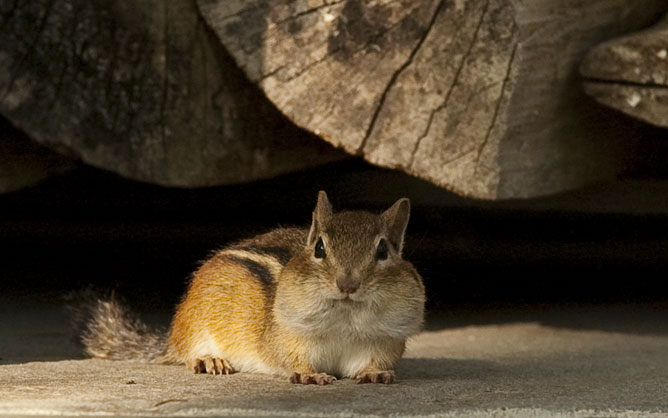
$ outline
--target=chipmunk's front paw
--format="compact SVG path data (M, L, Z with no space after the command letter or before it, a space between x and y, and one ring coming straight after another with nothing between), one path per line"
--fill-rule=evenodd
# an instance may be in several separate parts
M299 384L312 384L323 385L330 384L337 380L336 377L323 373L302 374L295 372L290 376L290 383Z
M391 369L386 371L362 372L356 376L357 383L378 383L389 384L394 381L395 373Z
M195 373L206 373L215 375L217 374L221 375L224 374L228 375L234 372L234 371L227 360L218 358L210 357L203 357L205 358L192 360L189 364L189 367L194 370Z

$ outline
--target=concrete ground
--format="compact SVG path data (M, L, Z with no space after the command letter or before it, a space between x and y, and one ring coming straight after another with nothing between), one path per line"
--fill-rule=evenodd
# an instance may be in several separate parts
M558 306L550 305L477 310L458 309L433 313L424 332L411 341L406 355L397 371L398 383L391 385L359 385L347 379L326 387L291 385L282 379L265 376L236 374L229 376L194 375L183 367L83 359L71 341L67 316L56 301L29 301L4 296L0 301L0 416L33 416L56 415L85 416L117 415L134 416L203 416L394 417L668 417L668 308L654 305Z

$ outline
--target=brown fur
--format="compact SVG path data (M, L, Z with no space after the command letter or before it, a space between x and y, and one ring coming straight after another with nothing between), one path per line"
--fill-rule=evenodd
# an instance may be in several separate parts
M292 383L330 384L336 376L357 378L360 383L391 383L394 378L393 368L403 353L407 338L418 331L423 320L424 290L421 279L411 264L401 258L403 236L408 219L409 205L407 199L402 199L380 216L364 212L343 212L334 214L325 194L321 191L310 229L281 228L220 250L197 271L174 317L168 339L168 347L161 361L184 363L194 371L221 374L235 371L268 373L289 376ZM376 255L381 238L389 242L387 260ZM316 257L314 251L320 240L324 247L324 258Z
M133 316L127 311L113 294L101 297L100 293L89 288L78 292L67 294L66 299L72 315L74 328L85 351L89 356L113 360L135 360L143 362L163 362L167 344L164 333L153 331L142 322Z

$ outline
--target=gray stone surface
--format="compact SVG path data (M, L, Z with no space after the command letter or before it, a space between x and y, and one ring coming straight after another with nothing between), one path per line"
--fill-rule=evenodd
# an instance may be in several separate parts
M265 376L236 374L229 376L194 375L184 367L79 359L76 349L70 342L68 324L64 313L55 303L3 297L0 311L0 416L49 415L228 416L375 417L379 416L510 417L668 417L668 407L668 312L665 307L617 306L569 308L549 307L523 309L434 312L427 330L410 342L408 351L398 370L398 383L391 385L358 385L347 379L325 387L290 385L283 379Z

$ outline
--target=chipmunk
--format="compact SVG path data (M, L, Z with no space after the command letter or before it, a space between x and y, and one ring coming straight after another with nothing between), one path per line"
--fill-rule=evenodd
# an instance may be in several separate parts
M234 372L264 373L288 377L291 383L328 385L338 378L355 378L360 383L392 383L395 377L394 368L404 351L407 338L419 331L423 321L425 293L422 281L412 264L402 258L403 241L410 210L410 200L402 198L380 215L354 211L334 212L325 192L320 191L310 228L279 228L223 249L207 260L195 274L176 312L167 335L152 333L144 324L131 318L113 301L100 302L94 309L83 339L88 353L95 357L115 359L137 359L163 363L184 363L196 373L227 374Z

